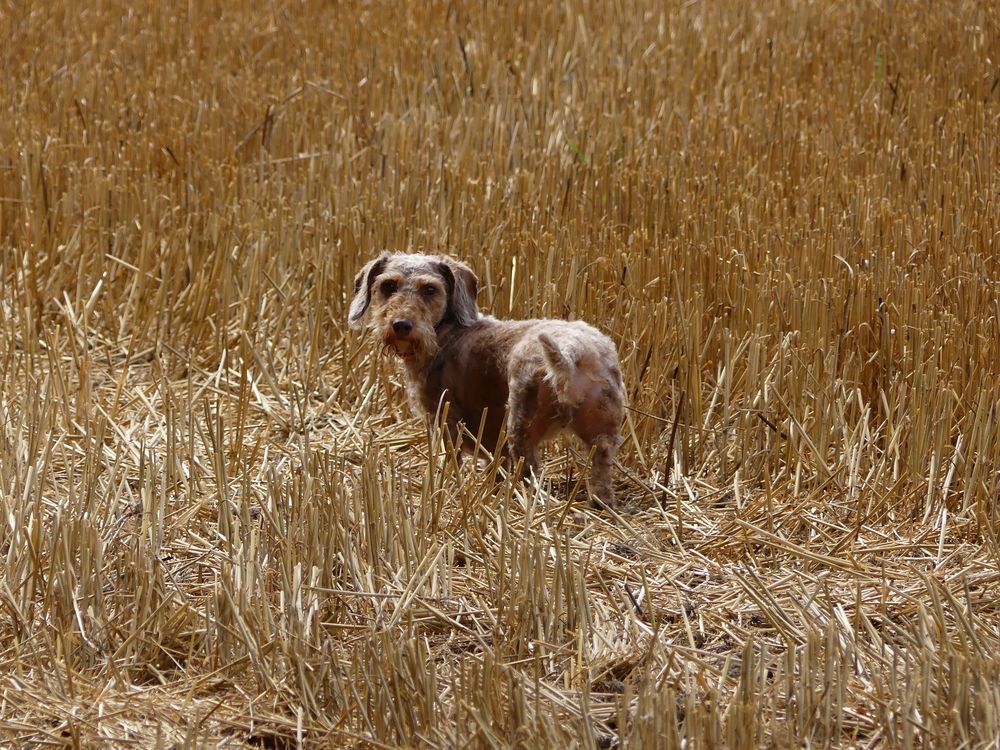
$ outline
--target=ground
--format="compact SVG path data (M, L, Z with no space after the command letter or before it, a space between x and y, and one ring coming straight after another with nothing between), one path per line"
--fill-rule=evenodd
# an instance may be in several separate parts
M15 747L989 747L1000 741L1000 427L1000 9L989 3L666 2L466 3L69 3L0 5L0 353L0 741ZM580 492L588 455L571 441L550 445L540 483L513 484L494 463L455 462L436 432L408 412L398 364L346 326L354 273L383 248L455 254L480 274L480 308L494 316L586 319L617 343L629 402L616 479L620 510L591 510Z

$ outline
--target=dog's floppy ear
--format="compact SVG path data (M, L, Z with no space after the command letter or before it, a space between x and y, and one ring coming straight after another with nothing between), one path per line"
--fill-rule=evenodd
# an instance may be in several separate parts
M361 328L363 324L363 317L371 302L371 289L374 279L383 272L389 256L388 252L383 252L379 257L367 263L356 276L354 282L354 296L350 305L348 323L350 328L356 330Z
M478 291L478 279L471 269L462 262L449 258L445 258L438 264L448 289L448 307L445 314L445 319L452 318L461 326L470 326L478 320L480 315L476 302L476 298Z

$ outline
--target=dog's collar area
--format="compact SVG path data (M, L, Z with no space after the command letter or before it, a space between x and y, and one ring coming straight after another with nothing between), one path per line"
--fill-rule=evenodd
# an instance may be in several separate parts
M460 322L458 318L451 312L447 312L434 326L434 330L437 334L442 328L449 327L453 327L458 329L462 329L468 327ZM481 315L477 320L481 319Z

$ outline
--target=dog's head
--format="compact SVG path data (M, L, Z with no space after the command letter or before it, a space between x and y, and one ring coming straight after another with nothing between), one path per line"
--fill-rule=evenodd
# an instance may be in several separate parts
M379 337L387 350L395 353L406 362L420 367L427 363L438 350L437 333L445 326L469 327L480 317L476 302L478 279L468 266L452 258L419 254L383 254L366 264L355 278L353 299L349 311L349 326L354 329L362 329L367 324Z

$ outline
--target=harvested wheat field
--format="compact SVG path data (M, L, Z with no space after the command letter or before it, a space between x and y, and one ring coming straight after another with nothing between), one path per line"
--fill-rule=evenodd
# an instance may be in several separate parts
M538 3L72 3L0 4L0 555L0 747L448 748L995 747L1000 736L1000 10L995 3L731 2L700 0ZM593 510L586 502L587 451L568 439L549 444L539 481L513 482L497 461L458 461L439 432L408 411L398 362L346 325L354 274L383 248L455 254L479 273L479 308L500 318L549 317L587 320L609 334L619 349L629 403L615 478L619 509Z

